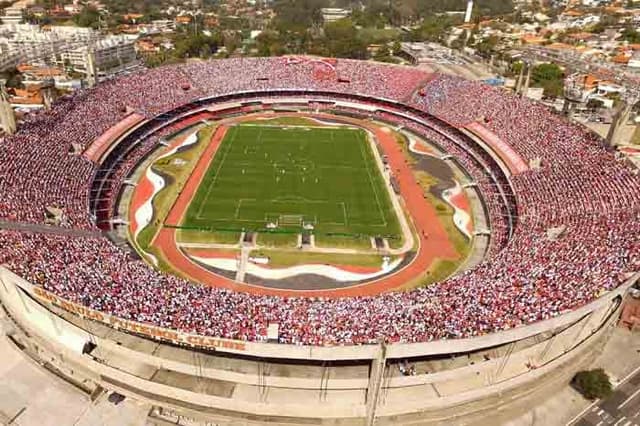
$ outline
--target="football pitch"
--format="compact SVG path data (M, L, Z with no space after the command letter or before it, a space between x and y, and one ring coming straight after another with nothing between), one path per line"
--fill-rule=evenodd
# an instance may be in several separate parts
M305 228L315 233L399 237L400 229L397 218L366 134L362 129L342 127L292 127L249 125L236 125L228 129L188 208L180 227L214 231L262 231L269 229L285 232L299 232Z

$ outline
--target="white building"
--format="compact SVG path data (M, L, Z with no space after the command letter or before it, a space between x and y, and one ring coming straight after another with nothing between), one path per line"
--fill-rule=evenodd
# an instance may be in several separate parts
M110 77L115 74L135 68L140 65L135 50L135 37L123 35L117 36L109 36L83 45L79 47L67 50L55 55L53 59L57 65L70 67L76 72L82 73L88 76L92 73L89 56L93 54L93 59L97 75L95 76L98 80Z
M350 16L352 11L348 9L336 8L322 8L321 11L323 18L324 22L333 22Z
M21 63L42 63L64 67L69 67L78 72L88 76L88 55L92 51L98 80L135 67L139 65L134 46L136 36L121 35L117 36L104 36L92 29L62 26L54 26L46 31L35 25L0 25L0 71L14 67Z
M418 42L402 42L400 55L404 57L414 64L445 63L455 63L456 59L452 49L436 43Z
M150 27L157 31L158 32L172 32L175 28L175 23L173 20L165 19L161 19L157 20L153 20Z
M12 6L4 9L4 14L2 17L2 24L18 24L22 23L23 19L23 7L16 7Z
M0 71L14 67L20 63L31 62L45 62L52 54L86 44L101 37L99 33L87 28L82 28L58 26L51 27L49 31L43 31L38 25L19 24L10 24L8 25L0 25Z

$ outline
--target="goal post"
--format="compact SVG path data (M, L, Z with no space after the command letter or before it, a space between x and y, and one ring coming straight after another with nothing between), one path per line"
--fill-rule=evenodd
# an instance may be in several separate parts
M303 220L303 215L298 215L287 214L283 215L279 215L278 222L281 226L298 226L298 227L302 226Z

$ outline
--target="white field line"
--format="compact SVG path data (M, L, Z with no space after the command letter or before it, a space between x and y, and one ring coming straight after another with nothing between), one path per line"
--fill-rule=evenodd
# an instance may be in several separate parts
M202 209L204 208L205 202L208 198L210 193L216 182L220 171L223 165L227 155L233 145L237 132L234 132L230 139L228 147L223 156L221 162L216 171L214 178L210 183L207 189L206 194L201 203L198 209L196 216L197 219L204 219L201 217ZM211 160L212 162L215 161L215 153L213 158ZM207 172L205 171L205 177Z
M389 182L386 177L383 163L375 144L375 135L369 130L365 130L367 136L367 140L371 149L380 174L383 179L383 184L389 196L404 237L404 243L402 247L398 249L391 249L388 251L392 254L402 254L408 252L414 246L414 237L398 198L400 198L394 192ZM417 241L419 250L420 239L418 239Z
M205 196L197 211L196 218L203 219L202 212L205 206L205 200L208 199L222 168L223 168L227 155L230 151L238 133L234 131L228 146L216 171L214 178L208 186ZM367 226L384 228L388 225L382 208L378 190L377 189L369 166L365 167L367 173L369 184L373 191L376 202L379 215L381 219L381 223L375 224L367 224ZM382 164L375 146L371 138L365 136L365 143L368 144L373 156L374 162L380 167L380 173L384 175ZM404 217L398 209L397 202L389 187L388 190L396 215L401 223L401 227L404 231L406 225ZM243 219L239 217L242 202L240 201L236 207L236 212L233 218L221 218L216 221L228 221L230 220L244 222L256 222L252 219ZM336 225L344 225L365 226L359 223L350 223L346 209L346 204L342 201L337 204L342 204L345 223ZM410 241L413 246L413 239L410 232L404 232L406 241ZM360 152L364 156L363 160L367 157L366 148L360 143ZM335 139L334 133L331 128L329 131L330 141ZM259 124L250 126L261 127L272 127L277 128L282 126L269 126ZM329 201L309 200L313 203L324 204ZM263 136L261 131L258 135L257 142L261 141ZM343 166L347 168L360 169L362 168ZM320 166L320 168L331 168L328 166ZM383 178L383 183L387 186L385 182ZM308 126L298 126L301 127L310 127ZM355 131L360 129L353 128ZM294 127L292 126L284 126L286 127ZM296 172L295 175L300 175Z
M628 403L635 397L640 393L640 389L638 389L620 404L617 408L620 409L626 405Z
M370 168L368 167L366 168L369 179L369 182L372 190L373 190L380 217L385 225L386 227L387 223L381 204L376 186L374 183ZM368 156L364 148L367 146L367 137L365 136L364 144L360 144L360 151L363 156L362 160L366 160ZM369 149L373 150L375 148L368 144Z

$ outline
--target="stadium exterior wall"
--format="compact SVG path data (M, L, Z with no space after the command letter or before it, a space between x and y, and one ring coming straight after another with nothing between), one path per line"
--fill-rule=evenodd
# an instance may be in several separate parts
M0 300L15 325L23 344L28 348L31 341L31 356L56 364L58 371L72 371L76 381L95 384L173 411L220 421L240 418L255 421L278 421L286 416L288 424L299 424L310 418L329 425L340 420L344 424L368 424L375 417L378 424L421 423L426 419L472 416L491 406L505 404L505 395L517 400L545 386L546 381L565 384L577 368L585 365L606 337L608 328L618 317L621 297L638 278L637 273L622 286L584 307L562 316L517 329L477 338L418 344L394 344L386 346L386 352L378 345L315 348L264 343L245 343L245 351L220 345L211 355L202 354L201 365L194 365L189 348L154 343L147 352L144 348L148 339L130 335L131 328L114 330L94 312L80 311L68 304L38 295L34 287L4 268L0 268ZM459 361L492 354L491 359L483 362L460 364L429 373L414 376L392 375L398 360L444 353L453 355L460 352ZM331 375L313 364L317 359L343 361L361 360L363 373L352 376L341 374L355 367L336 364ZM229 396L200 390L202 383L232 383L234 391ZM228 363L232 353L241 355L236 361L248 367L232 369L217 362L223 354ZM264 375L258 366L265 363L284 371L290 369L289 373ZM98 349L91 355L81 353L86 342L94 342ZM173 379L160 382L154 378L159 371ZM310 370L308 374L289 374L301 368ZM380 361L383 366L377 375L373 365ZM264 399L252 397L266 388ZM69 307L74 313L63 313ZM506 345L497 351L496 345Z
M60 298L47 291L33 285L22 279L4 267L0 267L0 280L4 285L2 297L8 294L5 288L13 288L16 293L21 289L45 305L60 307L87 319L100 321L115 328L136 333L157 340L204 349L214 349L218 351L258 357L309 360L350 360L373 359L377 357L377 345L319 347L315 346L303 346L273 343L235 341L227 339L212 339L208 337L188 334L121 319L86 308ZM617 297L624 296L629 288L640 279L640 273L636 273L623 284L592 302L565 314L528 325L476 337L459 339L451 339L421 343L392 344L387 347L386 358L407 358L428 355L440 355L475 351L520 340L570 324L590 313L607 306Z
M0 266L0 301L15 326L9 333L28 355L44 363L55 364L59 375L76 382L117 391L169 411L224 423L241 419L243 424L263 422L341 424L395 424L420 424L456 418L470 419L487 410L526 398L534 393L548 394L551 387L565 384L576 370L587 365L607 337L608 331L619 315L622 297L640 277L640 273L630 276L624 284L586 305L556 317L521 327L476 337L407 344L319 347L238 341L187 334L113 317L64 300L41 288L34 286ZM414 376L394 375L395 369L406 361L431 367L425 372ZM491 156L505 173L504 165L492 150L481 141L473 140ZM380 108L364 108L357 103L341 102L345 107L375 111ZM83 353L88 341L98 345L90 354ZM218 111L219 104L206 107L208 111ZM247 92L246 96L257 96L256 92ZM313 92L300 91L307 94L312 100ZM274 104L279 99L272 91ZM439 360L446 358L454 361L447 363Z

